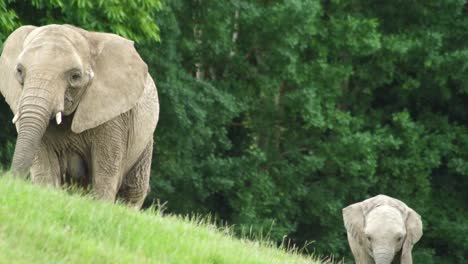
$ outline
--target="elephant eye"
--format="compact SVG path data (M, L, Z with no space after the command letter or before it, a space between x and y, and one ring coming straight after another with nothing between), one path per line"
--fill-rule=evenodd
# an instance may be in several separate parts
M80 85L82 77L82 76L81 72L76 70L76 71L71 72L69 76L69 81L72 86L76 86Z
M74 81L79 81L81 77L82 76L78 73L74 73L73 75L72 73L71 80Z
M25 73L24 66L22 64L18 64L16 67L16 71L15 76L18 81L22 86L24 82L24 77Z
M372 239L370 235L368 235L366 236L368 241L370 242Z

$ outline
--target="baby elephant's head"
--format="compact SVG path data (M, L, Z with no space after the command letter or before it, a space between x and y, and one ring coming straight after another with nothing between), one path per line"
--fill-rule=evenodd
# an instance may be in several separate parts
M406 236L406 226L402 214L397 209L387 205L382 205L369 212L365 219L365 224L364 233L365 235L368 253L377 263L391 263L395 255L401 253L403 242Z
M422 235L422 224L419 215L413 210L400 201L384 195L379 195L362 202L351 205L343 209L343 216L348 235L349 242L357 263L366 263L370 260L377 264L390 264L395 258L400 263L408 264L412 262L411 251L414 244L419 240Z

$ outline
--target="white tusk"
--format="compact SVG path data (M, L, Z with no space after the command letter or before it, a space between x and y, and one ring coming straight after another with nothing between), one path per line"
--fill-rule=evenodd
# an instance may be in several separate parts
M62 113L60 112L59 111L56 115L56 122L59 126L61 124L62 120Z
M13 119L12 122L14 125L17 121L19 117L19 111L17 114L16 113Z

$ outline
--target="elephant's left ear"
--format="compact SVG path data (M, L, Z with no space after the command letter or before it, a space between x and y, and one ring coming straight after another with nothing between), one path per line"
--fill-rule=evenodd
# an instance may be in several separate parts
M123 38L113 34L103 33L87 32L86 35L90 43L91 53L91 59L94 63L93 69L94 73L94 78L92 82L85 92L76 110L72 125L72 132L79 133L98 126L128 111L134 107L143 93L148 72L147 66L135 49L132 41Z
M29 35L37 27L33 26L22 26L14 31L5 41L0 59L0 93L4 96L6 101L9 105L13 113L16 114L20 97L22 92L22 87L15 77L15 70L18 57L22 51L26 39Z

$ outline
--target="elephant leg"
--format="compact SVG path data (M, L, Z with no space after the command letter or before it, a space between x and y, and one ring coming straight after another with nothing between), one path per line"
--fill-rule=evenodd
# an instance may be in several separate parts
M113 129L106 127L101 127L100 134L96 135L95 143L92 147L91 162L91 178L94 196L98 199L105 200L111 202L115 202L118 189L123 172L123 158L126 141L121 130Z
M153 145L153 138L150 141L136 163L130 171L124 176L123 181L118 194L119 199L131 206L140 209L150 189L149 184L150 173L152 157Z
M35 183L46 186L50 186L59 187L61 184L61 171L57 154L51 149L48 149L44 143L42 142L40 146L40 149L37 155L34 159L33 164L30 170L32 183Z

